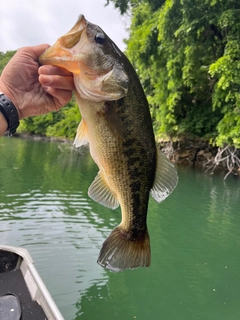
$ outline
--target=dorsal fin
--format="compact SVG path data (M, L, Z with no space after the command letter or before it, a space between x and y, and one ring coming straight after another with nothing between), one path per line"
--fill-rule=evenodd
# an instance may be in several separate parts
M77 131L75 139L73 145L75 145L77 148L88 143L87 132L87 127L86 122L82 119L77 129Z
M115 195L113 194L105 180L101 175L100 171L89 188L88 193L89 196L95 201L107 207L112 209L116 209L119 205L119 202Z
M175 188L177 184L178 180L178 177L177 172L173 163L157 148L157 163L154 183L153 187L151 190L151 194L154 199L159 203L166 199L172 192Z

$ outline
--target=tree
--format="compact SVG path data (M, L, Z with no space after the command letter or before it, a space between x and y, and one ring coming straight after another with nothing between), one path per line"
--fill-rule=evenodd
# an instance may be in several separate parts
M187 136L194 136L203 138L222 146L226 144L240 146L240 109L239 104L240 98L239 94L240 68L239 60L240 52L239 44L240 28L240 3L232 0L165 0L143 0L139 1L109 0L124 13L128 10L131 14L130 36L127 42L127 54L137 71L149 101L156 131L160 134L172 137Z
M52 112L44 115L26 118L22 120L19 128L17 132L24 132L46 136L51 137L69 138L71 139L75 136L78 125L80 121L81 117L78 106L74 98L63 108L62 108L57 112Z
M0 74L1 74L5 66L12 57L16 52L17 51L7 51L6 53L0 52Z

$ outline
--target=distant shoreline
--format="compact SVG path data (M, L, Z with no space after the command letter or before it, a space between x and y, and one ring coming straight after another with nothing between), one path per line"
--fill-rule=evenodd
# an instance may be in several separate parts
M205 171L211 173L215 171L225 171L227 174L229 171L229 164L226 160L222 160L218 156L219 152L219 148L211 145L207 142L202 140L187 139L185 140L178 140L174 142L166 141L161 141L157 142L157 144L164 154L175 164L193 167L197 167L201 168ZM48 141L53 141L62 143L73 144L74 139L53 137L49 137L40 135L25 133L16 133L14 137L26 139ZM240 177L240 169L237 165L232 168L232 172Z

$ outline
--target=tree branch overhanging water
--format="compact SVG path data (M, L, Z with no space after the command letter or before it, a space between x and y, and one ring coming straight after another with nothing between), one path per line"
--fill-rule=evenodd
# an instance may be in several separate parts
M216 155L213 162L212 163L206 170L206 172L210 171L210 174L213 174L214 170L221 164L223 167L227 168L228 171L224 178L224 181L232 172L232 174L237 175L237 171L239 171L240 169L240 149L235 148L237 147L231 147L227 146L223 148L219 147ZM205 164L206 167L210 160Z

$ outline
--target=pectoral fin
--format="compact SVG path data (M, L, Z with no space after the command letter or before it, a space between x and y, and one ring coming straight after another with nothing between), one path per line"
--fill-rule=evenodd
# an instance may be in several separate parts
M89 188L88 193L89 197L90 197L95 201L107 207L112 209L116 209L119 205L119 203L115 195L113 194L108 185L104 179L99 172L95 179Z
M77 148L88 143L87 132L87 126L84 120L85 119L82 119L78 127L77 132L73 145L77 147Z
M154 184L152 189L151 192L152 197L159 203L166 199L176 187L178 181L178 177L177 172L172 162L170 162L166 156L158 149L157 150L157 164L155 178Z

